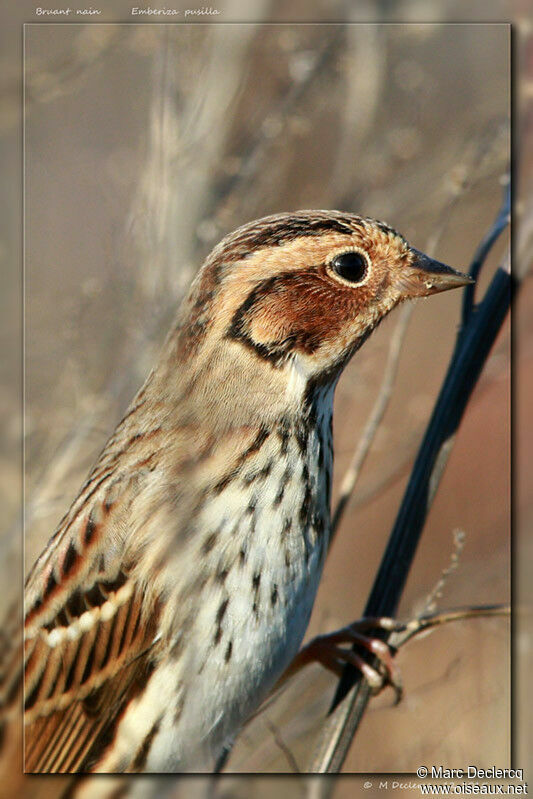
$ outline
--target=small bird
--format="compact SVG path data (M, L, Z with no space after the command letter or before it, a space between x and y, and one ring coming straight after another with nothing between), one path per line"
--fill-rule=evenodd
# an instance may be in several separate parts
M206 259L179 311L157 363L110 438L76 498L28 576L25 594L25 769L29 772L75 772L98 773L212 771L238 732L296 656L308 624L328 546L333 459L332 408L334 390L343 368L387 313L403 301L466 285L471 279L411 248L403 237L386 224L345 212L308 210L270 216L247 224L222 240Z

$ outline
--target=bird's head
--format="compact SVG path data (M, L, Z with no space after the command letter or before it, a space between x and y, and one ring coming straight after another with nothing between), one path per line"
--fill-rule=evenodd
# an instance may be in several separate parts
M208 257L195 282L182 310L175 353L182 361L193 357L207 364L219 381L237 381L236 373L261 371L263 383L279 393L285 384L295 387L294 374L299 376L297 383L303 390L309 381L333 382L349 359L383 318L402 301L466 285L472 279L412 249L402 236L382 222L336 211L301 211L267 217L243 226L223 240Z

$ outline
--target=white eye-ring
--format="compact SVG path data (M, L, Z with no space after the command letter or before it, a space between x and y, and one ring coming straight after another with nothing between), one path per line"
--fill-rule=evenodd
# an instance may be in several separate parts
M349 250L338 254L333 257L329 264L329 268L336 278L350 285L360 285L365 282L370 269L371 263L367 253L361 250Z

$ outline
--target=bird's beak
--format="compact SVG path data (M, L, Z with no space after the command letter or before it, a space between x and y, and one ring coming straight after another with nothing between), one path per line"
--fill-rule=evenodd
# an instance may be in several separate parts
M410 266L402 268L401 272L397 279L403 295L410 298L422 297L471 284L475 282L473 278L431 258L414 248L411 251L414 257Z

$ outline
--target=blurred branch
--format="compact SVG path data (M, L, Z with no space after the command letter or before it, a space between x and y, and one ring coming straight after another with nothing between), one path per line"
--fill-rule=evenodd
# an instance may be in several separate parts
M285 756L293 773L301 773L296 760L291 750L284 741L280 731L275 724L274 724L267 718L265 718L265 723L273 737L276 744Z
M393 616L396 611L423 527L451 449L456 431L490 350L507 314L516 282L509 269L499 266L483 299L469 314L466 326L460 329L452 359L419 452L385 553L364 612L365 617ZM370 698L371 689L354 667L347 665L340 680L328 720L315 757L309 771L317 773L339 773ZM501 231L501 211L490 229L497 227ZM475 258L470 269L480 271ZM387 637L378 631L378 637Z
M423 612L419 614L420 618L429 613L435 612L437 605L437 600L442 597L443 590L451 575L459 567L460 556L465 545L466 535L464 531L456 528L453 532L454 548L448 566L443 569L437 583L426 598Z
M503 202L497 217L493 225L481 242L474 256L470 269L470 275L476 280L483 265L490 251L502 232L509 223L511 211L511 204L510 175L507 183ZM471 284L465 288L463 296L462 321L462 328L465 329L472 313L474 309L474 300L475 284Z
M510 605L505 603L463 607L451 610L425 614L406 623L400 623L395 626L389 642L392 647L399 648L412 638L435 627L443 625L453 621L484 617L503 616L510 616L511 610Z

